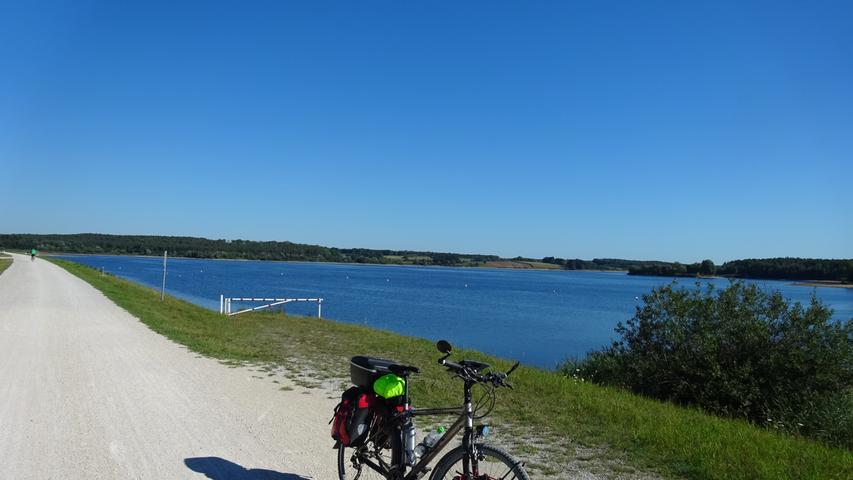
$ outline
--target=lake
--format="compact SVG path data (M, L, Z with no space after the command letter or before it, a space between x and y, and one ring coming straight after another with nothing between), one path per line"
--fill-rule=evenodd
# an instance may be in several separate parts
M218 312L220 294L230 297L323 297L323 318L366 325L433 340L446 339L455 345L471 348L545 368L553 368L564 359L583 356L610 343L615 337L613 329L616 324L631 317L642 296L654 287L671 282L671 278L630 276L625 273L337 264L192 259L175 258L168 261L167 293ZM62 258L104 270L109 273L158 289L162 280L162 258L123 256L63 256ZM834 310L834 318L845 320L853 319L853 289L796 286L784 281L750 280L767 288L780 290L790 300L807 302L813 292ZM316 316L316 304L287 304L287 313ZM725 279L702 280L724 286L729 282ZM692 285L694 279L682 279L681 284Z

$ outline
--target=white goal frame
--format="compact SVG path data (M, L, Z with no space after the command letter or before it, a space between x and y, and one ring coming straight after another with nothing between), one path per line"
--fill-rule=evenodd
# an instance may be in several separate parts
M322 308L323 298L270 298L248 297L226 297L220 294L220 313L228 316L232 316L240 314L259 310L289 303L300 302L312 302L317 304L317 317L322 319ZM267 302L267 303L256 307L248 308L234 312L232 310L232 301L239 302Z

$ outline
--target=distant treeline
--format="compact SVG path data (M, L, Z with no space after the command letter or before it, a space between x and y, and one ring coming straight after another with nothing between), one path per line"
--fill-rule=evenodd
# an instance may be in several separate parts
M653 265L639 265L629 268L628 273L631 275L672 276L711 276L720 273L713 261L709 260L704 260L700 263L686 264L682 264L678 262L659 262Z
M650 261L604 258L597 258L592 260L572 259L567 259L551 257L544 257L541 262L560 266L567 270L629 270L633 268L652 268L669 265L671 263L659 261Z
M809 259L805 258L787 258L752 259L738 260L724 263L719 270L720 274L737 277L764 278L770 279L775 278L805 280L829 280L853 282L853 259L837 260Z
M709 260L692 264L681 264L677 262L654 265L640 265L629 268L629 274L634 275L680 276L715 275L743 278L838 281L847 282L853 282L853 259L841 260L811 259L784 257L784 258L750 259L731 261L717 267Z
M0 247L23 250L34 248L46 252L129 255L161 255L165 249L172 256L198 258L388 264L454 266L478 266L502 260L499 256L432 252L361 249L345 249L288 242L212 239L193 237L85 234L0 234ZM716 275L747 278L844 281L853 283L853 260L832 260L789 258L753 259L730 261L718 267L710 260L689 264L674 262L598 258L591 260L544 257L540 262L559 266L567 270L626 270L632 275L681 276ZM539 260L517 257L511 260L535 262Z
M261 260L326 262L458 266L475 265L500 259L496 255L473 255L449 253L361 249L343 249L289 242L212 239L189 237L85 234L0 234L0 246L10 249L28 250L32 248L47 252L55 252L89 254L141 255L161 255L165 249L171 256L195 258L244 259Z

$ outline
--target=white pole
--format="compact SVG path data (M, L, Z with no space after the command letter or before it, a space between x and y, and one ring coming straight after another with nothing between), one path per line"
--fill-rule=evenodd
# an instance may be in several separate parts
M223 314L224 312L224 295L221 294L220 297L220 314Z
M319 299L318 302L318 319L320 319L322 314L322 299Z
M165 300L164 299L165 291L166 280L167 264L167 251L164 251L163 266L163 277L162 282L161 297L161 301Z

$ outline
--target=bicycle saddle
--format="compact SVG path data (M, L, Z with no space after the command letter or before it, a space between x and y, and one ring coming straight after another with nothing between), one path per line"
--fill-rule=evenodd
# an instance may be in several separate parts
M419 369L417 367L401 364L391 360L366 356L356 356L351 358L350 369L351 379L354 384L360 387L370 390L377 379L383 375L390 373L403 377L407 376L411 373L418 373Z
M388 369L393 373L399 376L406 376L411 373L419 373L419 368L414 366L399 364L392 364L388 365Z

